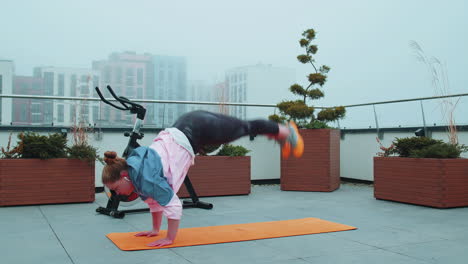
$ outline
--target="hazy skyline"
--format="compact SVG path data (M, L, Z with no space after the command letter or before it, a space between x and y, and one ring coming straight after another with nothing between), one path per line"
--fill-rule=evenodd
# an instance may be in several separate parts
M463 0L455 0L444 2L432 0L396 1L310 1L301 0L283 1L218 1L212 0L190 1L88 1L37 1L15 0L2 3L3 14L0 18L2 43L0 47L0 58L14 60L17 75L32 75L32 67L40 66L91 68L91 61L105 59L112 52L129 51L187 57L189 80L223 80L225 70L230 68L261 63L296 69L297 83L306 84L306 75L312 71L312 67L300 64L295 57L303 51L298 44L301 33L308 28L314 28L317 32L317 43L319 50L316 59L319 65L325 64L331 67L328 82L324 85L325 97L317 105L330 105L351 104L435 95L426 66L417 61L409 45L412 40L418 42L429 56L435 56L447 66L451 94L468 92L466 69L468 58L466 29L468 25L468 4ZM280 101L288 91L286 86L284 91L278 91ZM459 104L466 106L468 98L464 97Z

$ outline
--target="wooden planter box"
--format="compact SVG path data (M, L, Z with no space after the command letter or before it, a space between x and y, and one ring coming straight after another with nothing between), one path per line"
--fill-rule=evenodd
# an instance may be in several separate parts
M68 159L63 158L46 160L34 159L0 159L0 206L22 205L45 204L67 203L84 202L92 202L95 198L95 170L94 165L90 166L87 162L74 159Z
M468 159L439 159L388 157L374 157L374 198L441 208L468 206Z
M250 156L239 157L217 156L196 156L195 161L195 165L191 167L188 173L190 179L198 196L202 197L211 196L238 195L245 195L251 193ZM190 197L183 183L178 193L178 197Z
M287 159L281 159L281 190L288 191L318 191L329 192L338 189L340 185L340 131L335 129L299 129L304 140L305 148L303 156L299 159L292 156Z

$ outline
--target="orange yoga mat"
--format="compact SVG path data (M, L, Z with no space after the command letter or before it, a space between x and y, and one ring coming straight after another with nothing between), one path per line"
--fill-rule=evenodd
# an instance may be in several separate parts
M357 228L316 218L305 218L300 219L267 222L214 226L190 228L184 228L179 230L175 243L164 247L148 247L147 244L166 236L166 230L161 231L159 235L155 237L139 237L133 236L139 232L119 233L111 233L106 236L119 248L127 251L178 247L202 245L253 240L312 234L340 231L353 230Z

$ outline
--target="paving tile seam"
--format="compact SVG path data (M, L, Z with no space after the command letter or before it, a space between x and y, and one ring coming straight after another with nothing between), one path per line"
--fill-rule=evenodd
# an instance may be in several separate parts
M396 246L391 246L383 247L369 244L359 241L354 240L349 238L340 237L340 239L342 239L358 243L369 246L381 249L393 247L410 245L414 245L427 243L431 242L442 241L452 241L447 239L441 238L436 238L423 241L415 242L398 243L400 244ZM335 236L339 236L336 234L331 234L331 235ZM415 233L413 234L417 234L419 233Z
M422 244L430 242L439 241L444 241L444 239L436 240L432 240L421 242L407 243L403 243L397 246L384 247L372 245L346 238L342 238L342 239L358 243L364 245L372 247L376 249L378 249L397 254L414 259L420 261L422 261L426 263L431 263L433 262L428 262L427 260L408 255L403 254L403 253L391 250L389 249L396 247L398 247L406 245L413 245ZM366 251L364 250L350 250L353 251Z
M50 229L53 233L57 240L58 241L65 252L70 260L72 264L76 264L75 263L69 253L66 249L62 242L55 231L48 219L44 213L41 208L41 206L38 206L38 208L41 214L46 221Z
M433 235L430 236L432 236L434 240L430 240L422 242L415 242L416 244L421 243L436 241L443 241L445 240L448 241L452 240L445 237ZM419 232L415 232L409 229L394 227L386 225L382 227L393 229L401 231L409 232L415 234L422 234ZM411 244L413 243L408 243Z
M176 252L177 251L172 248L170 248L168 249L176 255L180 257L190 263L196 263L194 262L193 262L188 259L181 254Z
M424 262L425 263L432 263L434 262L428 261L428 260L416 257L404 254L403 253L391 250L388 248L381 248L381 250L382 250L393 253L403 256L413 259Z

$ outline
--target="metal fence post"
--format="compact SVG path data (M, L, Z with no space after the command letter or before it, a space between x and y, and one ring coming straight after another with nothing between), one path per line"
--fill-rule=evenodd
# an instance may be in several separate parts
M430 135L428 133L425 119L425 115L424 111L423 104L422 100L420 100L420 103L422 115L423 122L424 134L426 137L430 137Z
M380 133L379 124L378 125L378 120L376 112L375 104L371 105L373 106L374 115L376 127L377 133L377 135L379 139L383 139L383 133Z

